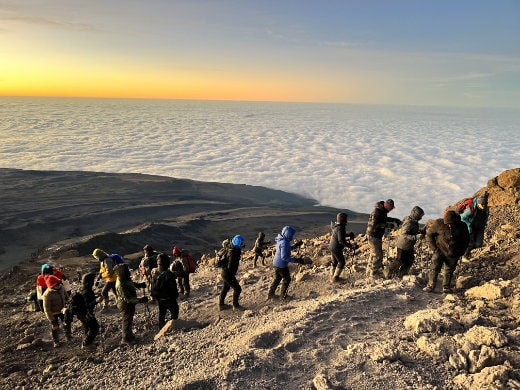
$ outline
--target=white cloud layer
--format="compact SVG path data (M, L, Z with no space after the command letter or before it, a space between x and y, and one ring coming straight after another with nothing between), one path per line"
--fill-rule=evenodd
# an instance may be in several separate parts
M392 197L397 205L392 216L403 218L415 204L424 207L427 218L439 218L445 207L485 186L488 180L504 170L520 166L520 113L509 110L448 109L415 107L271 103L70 99L0 98L1 130L0 167L45 170L71 170L117 172L135 172L206 181L241 183L263 186L300 194L317 200L319 204L369 213L376 201Z

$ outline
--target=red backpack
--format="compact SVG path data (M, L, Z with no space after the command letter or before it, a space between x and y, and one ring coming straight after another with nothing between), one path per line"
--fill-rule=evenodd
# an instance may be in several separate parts
M472 197L470 198L466 198L461 201L458 203L457 203L455 207L459 214L461 214L469 207L471 215L473 214L474 210L473 204L474 198Z

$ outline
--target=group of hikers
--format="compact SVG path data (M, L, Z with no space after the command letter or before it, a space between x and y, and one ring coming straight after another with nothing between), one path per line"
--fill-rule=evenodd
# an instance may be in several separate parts
M73 294L63 284L68 280L59 269L48 263L42 265L37 281L37 294L39 306L44 312L51 325L51 333L55 348L59 346L58 328L61 321L68 340L71 336L71 325L75 316L83 325L85 336L81 346L91 347L100 327L93 310L98 303L102 305L102 312L108 308L110 291L115 295L117 306L121 313L122 344L133 344L136 339L132 329L136 304L149 302L146 294L138 298L137 289L144 289L158 305L158 324L161 328L165 325L168 311L172 320L178 319L179 312L178 299L181 293L188 299L190 295L190 274L196 271L197 264L188 251L174 246L172 250L173 259L168 253L158 253L148 244L143 247L143 256L139 265L139 272L145 281L133 281L128 263L119 254L109 254L97 247L91 254L99 261L99 272L83 274L81 288ZM372 279L402 277L409 273L415 258L415 244L424 237L433 252L425 292L432 292L435 288L440 271L444 268L442 284L443 292L451 292L453 274L461 257L470 259L472 249L482 246L489 212L487 206L488 196L484 195L468 199L463 205L447 209L442 218L428 221L424 226L420 226L420 221L424 215L423 209L416 205L403 221L387 216L396 207L392 199L377 202L369 218L366 233L370 254L365 275ZM241 286L236 277L245 243L244 236L237 235L223 241L221 250L216 251L216 266L220 268L222 286L218 300L218 310L244 310L240 303ZM291 277L288 266L292 263L305 264L306 260L301 256L290 253L304 244L302 240L293 241L297 230L291 226L285 226L275 238L275 252L272 261L274 272L267 296L268 300L286 300ZM345 266L345 248L355 251L359 246L352 241L356 235L352 232L347 233L348 215L341 211L331 223L331 236L328 248L331 254L330 282L335 283L342 281L341 274ZM394 261L383 264L383 238L388 232L398 228L398 235L396 243L397 253ZM269 244L263 232L259 232L254 248L253 268L259 260L265 265L265 249ZM105 282L98 300L93 289L101 278ZM232 306L225 303L227 295L233 289ZM281 282L280 293L275 294Z

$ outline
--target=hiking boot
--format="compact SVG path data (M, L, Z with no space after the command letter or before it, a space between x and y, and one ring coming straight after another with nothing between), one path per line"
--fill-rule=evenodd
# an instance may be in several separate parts
M427 286L423 288L423 291L429 293L431 293L433 291L433 287L431 286Z
M238 304L234 305L233 306L233 311L244 311L245 309L244 307Z
M227 310L231 308L231 306L227 304L219 304L219 311Z
M70 333L66 333L65 336L66 336L66 340L69 342L72 341L73 338L71 334Z
M444 287L443 289L443 293L448 294L452 293L454 291L449 287Z
M267 300L273 300L278 299L278 296L274 294L269 293L267 297Z

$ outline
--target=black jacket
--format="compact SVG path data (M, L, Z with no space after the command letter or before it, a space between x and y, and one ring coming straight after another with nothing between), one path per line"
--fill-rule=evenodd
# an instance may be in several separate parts
M429 246L435 251L439 251L445 256L453 258L458 258L464 254L469 244L470 236L466 224L460 220L460 216L459 219L447 225L442 218L435 220L427 229L426 234Z

